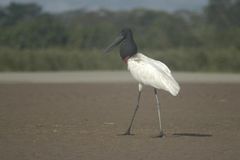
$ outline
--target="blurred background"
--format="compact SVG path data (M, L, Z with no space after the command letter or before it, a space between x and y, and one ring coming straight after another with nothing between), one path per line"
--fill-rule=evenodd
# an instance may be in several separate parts
M0 71L40 71L97 70L119 70L127 68L119 57L118 49L114 50L115 54L104 55L103 50L115 37L123 27L131 27L134 32L135 38L140 51L149 56L158 59L165 63L174 71L228 72L240 72L240 0L148 0L123 0L119 1L115 0L90 0L86 1L80 0L44 0L40 1L34 0L0 0Z

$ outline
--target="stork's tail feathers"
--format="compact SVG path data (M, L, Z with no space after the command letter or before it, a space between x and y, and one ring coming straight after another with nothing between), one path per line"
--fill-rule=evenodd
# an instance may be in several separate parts
M166 80L167 91L169 91L173 96L177 96L180 90L180 86L179 85L176 81L172 76L168 76L168 80Z
M176 84L172 85L170 92L173 96L177 96L180 90L180 88L179 84L175 81L175 83Z

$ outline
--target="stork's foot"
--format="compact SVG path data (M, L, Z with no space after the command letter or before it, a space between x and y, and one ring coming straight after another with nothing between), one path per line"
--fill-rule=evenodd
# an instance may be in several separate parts
M153 138L163 138L165 135L163 131L159 131L161 132L156 136L151 137Z
M160 138L162 138L164 136L164 132L161 130L158 136Z
M133 135L135 134L131 134L130 130L127 130L126 132L121 135Z

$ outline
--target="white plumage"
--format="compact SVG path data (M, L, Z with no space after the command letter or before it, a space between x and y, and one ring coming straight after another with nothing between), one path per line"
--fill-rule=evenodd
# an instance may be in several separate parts
M169 92L174 96L178 94L180 90L180 86L179 85L173 77L170 70L169 69L165 64L159 61L150 58L146 56L141 53L138 53L128 59L128 68L134 78L141 84L151 86L158 89L162 89Z

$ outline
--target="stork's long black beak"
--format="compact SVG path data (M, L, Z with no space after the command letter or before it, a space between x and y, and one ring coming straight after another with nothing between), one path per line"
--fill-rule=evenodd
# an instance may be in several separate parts
M120 35L104 50L104 53L108 53L110 51L115 47L121 43L124 39L124 36Z

